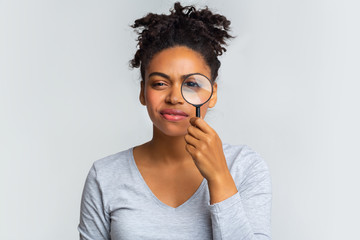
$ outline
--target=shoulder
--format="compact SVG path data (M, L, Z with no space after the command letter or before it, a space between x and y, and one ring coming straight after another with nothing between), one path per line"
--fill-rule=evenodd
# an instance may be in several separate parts
M224 153L229 166L233 165L234 164L238 164L246 166L255 164L258 165L266 165L265 161L259 153L253 150L253 149L246 145L232 145L225 143L223 146Z
M248 146L246 145L231 145L224 143L223 146L224 153L227 163L229 170L237 184L243 183L247 179L255 177L257 178L261 178L265 176L269 176L269 169L267 164L261 155Z
M116 180L120 176L125 177L123 176L129 174L129 170L131 166L132 154L132 148L104 157L93 162L93 164L90 170L93 174L96 179L101 182L107 181L110 179Z

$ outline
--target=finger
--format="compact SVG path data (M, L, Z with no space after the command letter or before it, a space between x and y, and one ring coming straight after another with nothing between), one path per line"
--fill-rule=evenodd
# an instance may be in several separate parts
M205 133L201 130L198 128L194 126L189 126L187 132L188 130L188 134L200 140L205 138L206 137L206 133Z
M201 130L206 133L212 133L213 131L213 129L205 122L206 121L200 118L199 118L194 117L190 119L190 122L192 126L195 126Z
M194 156L196 149L194 146L187 144L185 147L187 151L188 151L191 156Z
M191 145L196 148L197 144L198 146L199 140L190 135L186 134L188 135L184 135L186 136L184 137L187 144Z

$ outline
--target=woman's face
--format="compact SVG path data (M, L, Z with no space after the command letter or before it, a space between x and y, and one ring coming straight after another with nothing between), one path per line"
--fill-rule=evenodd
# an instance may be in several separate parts
M181 95L181 85L186 75L193 73L200 73L210 78L211 74L211 70L200 54L184 46L177 46L163 50L155 55L150 62L145 71L145 81L141 82L140 102L147 107L148 113L152 121L154 126L168 136L182 136L187 133L187 129L190 125L189 121L191 117L195 117L195 107L186 102ZM202 118L204 117L208 108L215 106L217 95L217 86L214 82L213 89L213 94L210 100L202 106L200 110Z

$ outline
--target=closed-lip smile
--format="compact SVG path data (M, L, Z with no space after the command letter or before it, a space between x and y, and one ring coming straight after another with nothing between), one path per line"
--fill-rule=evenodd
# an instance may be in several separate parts
M161 116L167 120L172 121L179 121L184 119L188 117L188 114L178 109L164 109L160 111Z

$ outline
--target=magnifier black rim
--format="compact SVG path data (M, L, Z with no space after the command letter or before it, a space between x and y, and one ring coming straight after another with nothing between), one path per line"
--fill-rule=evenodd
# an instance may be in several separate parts
M196 107L199 107L203 105L208 102L211 98L213 94L213 83L208 77L203 74L199 73L193 73L186 75L186 76L183 81L181 85L181 93L184 100L188 103ZM183 90L182 92L183 86L183 84L185 80L191 76L193 75L200 75L204 77L210 82L211 86L211 93L209 97L204 103L200 104L195 104L191 103L188 101L186 99L183 95Z

